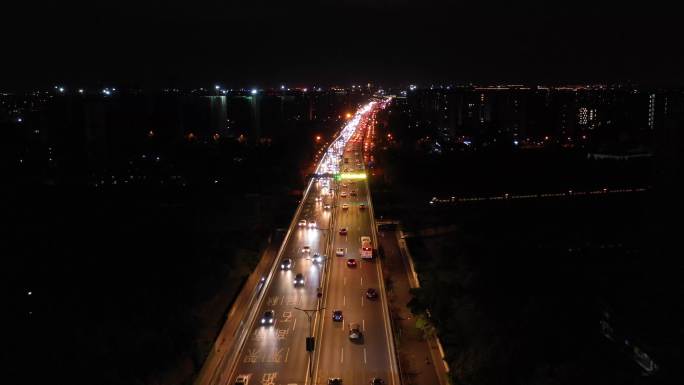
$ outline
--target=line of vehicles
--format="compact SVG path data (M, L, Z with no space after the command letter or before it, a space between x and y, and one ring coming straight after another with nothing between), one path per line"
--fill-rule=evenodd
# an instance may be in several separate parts
M331 145L316 172L320 173L339 174L341 168L340 163L344 164L344 172L349 172L353 169L363 170L363 166L360 161L356 159L356 168L349 157L345 157L340 153L345 152L346 144L355 133L354 143L359 141L359 133L356 126L367 124L367 114L376 102L372 102L359 110L341 133L340 137ZM283 272L287 271L296 272L297 260L303 256L309 258L315 263L327 262L328 257L315 251L307 244L300 247L301 254L284 256L280 261L280 268ZM332 178L323 178L318 181L320 189L320 196L315 197L316 206L326 211L333 210L335 191L332 187ZM364 335L364 330L358 322L349 322L346 329L349 341L353 343L363 343ZM358 257L364 259L372 259L374 256L371 236L360 236L361 246L358 252ZM347 268L357 268L357 256L354 250L350 252L347 248L337 247L334 252L336 257L345 257ZM269 328L275 327L278 322L275 309L264 310L259 322L260 326ZM341 186L338 196L343 199L359 196L355 182L344 181ZM304 218L297 221L298 227L303 230L319 229L318 224L315 220ZM292 279L293 286L297 288L307 284L303 273L297 272ZM342 309L333 309L330 314L334 322L346 322ZM367 299L372 301L378 298L379 294L375 288L368 287L363 294ZM235 385L248 385L251 375L240 374L236 378ZM342 385L342 379L337 377L328 378L327 385ZM383 385L384 381L380 378L374 377L370 379L370 385ZM345 227L338 229L340 235L347 236L350 230ZM346 213L350 208L350 203L345 202L339 206ZM358 203L358 210L366 210L366 203ZM334 234L335 228L329 230Z

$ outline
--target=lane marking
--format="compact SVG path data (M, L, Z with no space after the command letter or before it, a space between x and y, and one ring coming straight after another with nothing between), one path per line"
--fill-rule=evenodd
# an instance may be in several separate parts
M365 320L366 319L362 320L362 329L365 333Z
M297 319L297 318L295 318L293 325L293 333L296 327Z
M347 307L346 306L346 296L343 296L343 306Z
M361 276L361 285L363 288L363 276Z
M340 362L343 363L344 359L344 348L341 348L341 358Z
M361 307L365 306L364 305L364 297L366 297L362 295L361 300Z
M367 358L366 349L364 346L363 350L364 356L364 364L368 363L367 362Z

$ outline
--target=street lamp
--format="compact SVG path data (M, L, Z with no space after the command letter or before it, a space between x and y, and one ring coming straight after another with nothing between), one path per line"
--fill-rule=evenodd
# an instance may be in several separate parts
M313 382L313 375L312 371L313 367L313 356L312 354L314 350L315 346L315 340L312 334L313 334L312 318L314 314L321 310L325 310L325 307L314 309L304 309L295 307L296 310L299 310L305 313L308 319L309 331L309 335L306 339L306 351L309 352L310 357L309 362L309 376ZM319 297L320 295L320 287L319 289Z

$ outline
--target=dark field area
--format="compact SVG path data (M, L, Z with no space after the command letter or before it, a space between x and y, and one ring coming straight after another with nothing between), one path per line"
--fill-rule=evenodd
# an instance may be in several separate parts
M389 146L378 154L378 169L372 181L377 217L401 219L422 285L410 304L415 314L429 318L445 348L454 384L566 384L589 383L624 384L676 384L683 338L680 325L684 311L678 296L682 291L681 277L683 269L677 224L683 208L670 181L657 171L657 159L647 158L625 161L593 161L580 151L553 149L523 151L493 150L466 153L458 152L438 156L411 149ZM485 197L505 194L528 194L629 188L648 187L647 192L430 205L431 197ZM645 376L641 364L646 366L659 365L653 376Z
M134 384L139 383L190 383L194 372L200 367L228 307L277 226L287 223L296 202L295 198L231 194L228 189L152 189L140 187L114 188L102 190L83 188L40 188L30 191L16 191L4 200L2 230L5 237L2 247L5 264L1 279L11 287L9 307L11 337L5 342L13 353L10 375L20 383L34 384L49 380L60 383ZM36 355L42 356L40 369L34 367Z
M650 242L646 218L640 209L648 194L637 196L579 198L550 202L509 202L457 208L445 212L456 226L453 232L440 236L410 238L408 243L414 255L423 285L412 305L418 313L428 308L444 344L456 378L466 383L493 384L522 383L618 383L622 384L667 383L674 378L682 354L676 341L681 341L678 324L683 310L675 294L681 292L681 263L672 263L671 257ZM621 345L623 338L647 353L660 365L659 373L652 378L642 377L631 348ZM603 335L600 322L609 313L615 343Z

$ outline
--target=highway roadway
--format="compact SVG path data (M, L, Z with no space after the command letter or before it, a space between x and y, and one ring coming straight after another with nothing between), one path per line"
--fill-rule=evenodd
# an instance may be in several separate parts
M273 385L278 384L325 384L330 377L341 377L344 384L367 384L373 376L383 378L386 384L399 385L396 381L397 373L391 370L392 361L386 299L383 291L376 299L365 298L367 288L382 289L380 263L360 259L361 236L373 236L368 187L365 178L354 181L321 179L311 181L272 273L268 279L257 309L243 309L249 324L244 330L244 339L232 364L221 368L212 384L235 384L239 377L249 377L249 384ZM316 169L320 172L363 172L363 132L375 111L367 106L360 109ZM361 342L351 342L348 337L349 325L352 321L362 326L363 338ZM312 357L306 350L305 339L311 333L316 336L316 347ZM275 315L273 323L261 324L264 313L271 309ZM307 315L299 309L315 309L325 307L315 314L310 325ZM279 268L283 258L291 258L295 264L289 270ZM334 322L331 316L334 309L343 310L343 322ZM295 285L293 281L297 273L302 273L306 282L302 285ZM356 268L347 267L346 260L354 257L358 263ZM317 223L314 227L296 225L302 220ZM350 163L340 162L338 156L343 150ZM345 256L335 256L335 248L345 248ZM317 253L328 258L316 263L312 258ZM311 365L315 380L311 381L309 366L311 358L315 358ZM338 230L343 227L348 229L348 235L340 235ZM348 194L346 198L341 197L342 190ZM349 204L349 209L343 209L342 204ZM356 196L350 196L352 190L356 190ZM365 209L358 208L361 203L366 205ZM306 245L311 251L302 251Z
M347 197L343 199L339 193L335 216L334 248L345 248L345 257L337 257L331 261L327 294L324 303L326 310L319 339L322 349L317 350L317 384L325 384L328 378L337 377L341 378L344 384L368 384L373 377L381 378L388 384L392 384L389 343L388 338L392 338L385 320L386 304L382 295L370 300L365 294L368 288L379 290L382 277L379 263L375 260L365 260L360 258L361 236L372 236L371 228L373 224L369 208L369 194L367 180L361 179L356 181L343 181L337 182L340 193L346 192ZM349 142L344 156L350 159L349 163L340 166L354 172L363 171L363 132L365 127L360 127L355 137ZM349 323L359 323L364 336L360 342L352 342L349 338ZM332 321L332 312L335 308L343 311L344 322ZM357 262L357 267L347 267L346 260L353 257ZM342 228L347 228L347 234L343 235L338 232ZM350 196L351 191L356 191L356 196ZM347 204L349 208L343 209L342 204ZM362 167L356 168L357 160ZM366 208L360 208L360 204L364 204Z

